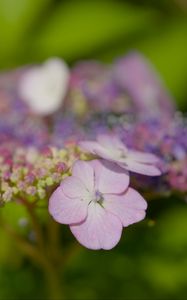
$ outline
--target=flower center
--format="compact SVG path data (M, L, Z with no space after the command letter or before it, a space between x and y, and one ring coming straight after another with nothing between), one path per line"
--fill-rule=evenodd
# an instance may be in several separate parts
M102 193L100 191L96 191L94 197L93 201L95 202L99 202L101 204L104 199Z

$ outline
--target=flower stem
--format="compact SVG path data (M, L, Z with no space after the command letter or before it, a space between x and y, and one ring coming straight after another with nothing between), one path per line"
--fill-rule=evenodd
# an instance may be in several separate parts
M16 243L21 252L31 260L35 265L41 269L45 277L47 283L48 293L48 300L61 300L65 299L63 295L60 273L60 269L61 265L53 257L51 252L47 250L47 245L41 248L41 243L33 244L28 241L14 230L9 224L5 223L1 216L0 221L0 225L4 230ZM38 229L40 227L37 225ZM40 233L41 235L41 230Z
M48 286L49 294L49 299L52 300L64 300L65 298L63 294L62 288L62 284L60 278L60 273L58 269L54 265L49 263L50 264L46 265L45 271L45 275Z
M20 199L20 201L25 207L26 208L29 215L30 219L32 223L33 229L36 235L36 238L39 248L44 249L44 241L43 236L42 229L38 221L37 215L35 213L35 206L33 206L33 204L23 199Z

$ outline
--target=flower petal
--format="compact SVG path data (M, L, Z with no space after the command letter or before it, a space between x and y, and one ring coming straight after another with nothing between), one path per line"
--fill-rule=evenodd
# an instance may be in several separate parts
M119 163L119 166L130 171L141 174L151 176L157 176L161 175L161 171L155 166L151 164L140 163L130 159L126 159L125 163Z
M86 187L88 191L93 192L94 186L94 173L93 168L90 164L89 162L79 160L75 162L72 169L72 173L74 177L76 177L82 181Z
M101 145L106 148L111 150L112 152L118 149L123 150L125 154L126 152L127 154L128 150L122 141L115 135L99 134L97 137L97 139L100 145Z
M95 149L97 149L101 147L96 141L83 141L79 142L79 144L80 148L93 154L95 154Z
M113 160L114 154L111 150L111 148L109 149L105 147L104 147L97 142L95 141L81 141L83 142L79 142L79 144L80 148L93 154L105 159L112 160Z
M125 170L120 167L116 164L115 163L104 160L92 160L91 163L93 167L94 168L96 189L97 189L102 193L110 193L115 194L115 193L119 194L123 192L128 188L129 184L129 175L128 171Z
M102 207L98 204L93 202L88 206L88 215L85 221L79 224L70 225L70 229L76 238L81 244L90 249L104 249L108 250L114 247L119 241L121 236L122 230L122 225L119 219L114 215L108 212Z
M86 187L79 178L72 176L71 176L64 179L61 184L61 187L65 195L70 198L74 198L87 199L89 196L89 192L86 188Z
M61 186L55 190L55 191L50 198L49 203L49 211L50 213L57 222L64 224L70 224L80 222L84 220L87 216L88 203L85 201L80 199L74 198L69 198L64 194Z
M146 202L143 198L138 192L131 188L129 188L125 194L119 195L104 195L105 199L103 203L104 208L111 213L112 213L118 217L121 221L124 227L142 220L145 216L145 211L147 207L147 203Z
M143 163L152 164L157 163L159 162L159 158L155 155L151 153L146 153L138 151L133 150L129 150L128 155L129 158L138 162Z
M68 88L69 76L69 71L67 66L64 61L57 58L53 58L46 61L43 65L31 68L27 71L25 73L19 84L18 91L23 99L30 107L34 112L43 115L47 115L57 110L62 104Z

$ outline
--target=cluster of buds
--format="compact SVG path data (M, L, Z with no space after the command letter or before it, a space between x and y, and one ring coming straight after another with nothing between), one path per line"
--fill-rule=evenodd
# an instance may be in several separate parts
M81 156L75 145L66 145L65 149L59 150L53 147L50 147L40 151L35 148L21 148L17 147L13 152L12 150L15 145L11 145L7 145L0 148L0 200L2 204L9 201L13 200L26 199L32 201L37 201L46 198L51 191L61 182L63 178L67 176L73 162Z

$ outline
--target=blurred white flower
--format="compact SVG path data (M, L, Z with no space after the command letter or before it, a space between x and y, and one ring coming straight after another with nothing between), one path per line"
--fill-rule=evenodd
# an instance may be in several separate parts
M68 67L64 61L58 58L52 58L48 60L42 65L30 68L29 70L25 72L23 76L20 80L18 91L21 97L29 106L34 112L43 115L47 115L52 113L59 109L63 102L67 91L69 79L69 71Z

